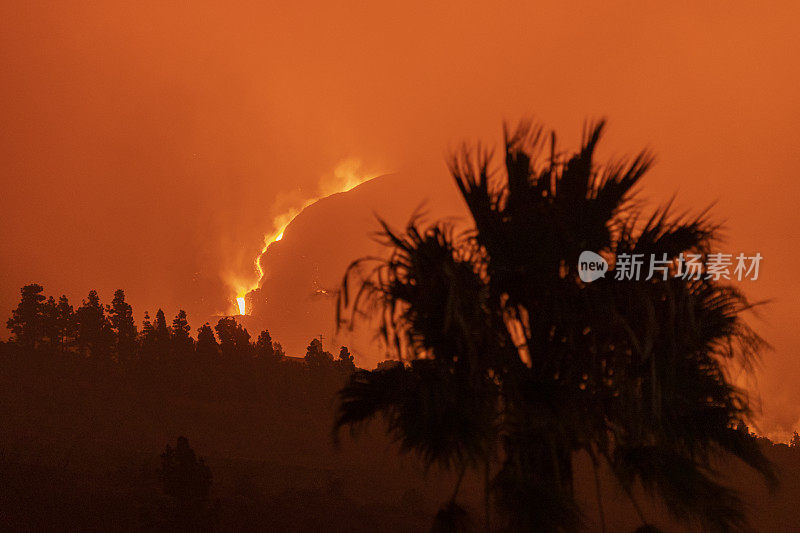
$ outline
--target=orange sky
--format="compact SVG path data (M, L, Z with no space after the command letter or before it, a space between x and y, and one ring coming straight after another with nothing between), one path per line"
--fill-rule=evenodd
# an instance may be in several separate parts
M706 2L587 2L571 7L525 2L446 3L431 8L426 2L309 4L158 2L82 7L69 4L4 3L0 8L0 154L3 185L0 194L0 308L10 313L21 285L35 280L78 301L92 287L108 302L115 288L124 287L138 312L162 306L171 315L181 306L198 318L225 308L230 295L220 276L225 271L247 272L275 215L305 197L345 159L358 158L366 171L403 171L417 180L447 180L442 154L462 138L498 140L500 120L533 114L574 143L585 117L608 116L612 121L605 154L623 154L649 145L659 160L646 184L647 197L660 201L677 192L677 206L700 209L717 200L716 215L728 222L728 250L763 253L762 279L745 287L755 299L774 299L756 325L777 350L765 356L760 380L768 431L797 427L800 414L800 363L797 358L800 288L796 281L800 152L800 41L797 37L800 4L790 1L759 8L753 2Z

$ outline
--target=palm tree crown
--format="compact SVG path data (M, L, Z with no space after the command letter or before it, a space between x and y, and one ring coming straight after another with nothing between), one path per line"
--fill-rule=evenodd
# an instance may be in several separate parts
M637 485L662 498L678 520L695 521L708 530L727 531L745 524L737 494L715 480L711 459L719 451L734 455L774 482L770 466L753 439L734 428L751 414L746 393L733 385L728 373L731 364L749 365L762 343L741 318L749 303L734 287L719 280L655 276L648 280L616 280L611 275L587 284L578 274L578 256L587 249L611 260L626 252L666 258L674 275L680 253L707 253L719 229L705 217L675 217L667 205L647 217L633 190L654 160L646 151L629 160L596 165L593 154L605 128L603 121L587 126L577 153L559 152L555 136L525 121L512 132L504 129L504 173L491 171L492 153L480 147L460 149L448 164L473 220L474 229L458 235L447 222L424 226L415 218L401 234L384 225L382 233L392 254L386 259L363 258L349 267L339 299L339 318L350 322L362 313L380 313L382 336L405 364L382 370L357 372L342 392L336 427L358 424L380 413L387 418L389 431L405 449L419 452L426 461L457 469L485 466L489 486L507 526L513 530L553 531L580 527L580 515L573 488L573 460L577 452L587 453L595 465L606 464L630 496ZM455 495L437 519L455 515ZM488 480L489 462L499 466Z

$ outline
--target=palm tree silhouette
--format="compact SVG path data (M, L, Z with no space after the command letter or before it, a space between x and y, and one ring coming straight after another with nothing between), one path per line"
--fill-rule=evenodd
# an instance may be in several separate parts
M604 463L632 499L637 485L662 499L676 519L724 532L746 524L738 495L717 481L710 460L720 453L730 454L759 471L771 485L776 481L771 467L753 439L734 428L751 414L746 393L734 386L728 374L733 364L747 369L764 343L741 318L750 305L742 294L724 281L675 276L680 253L707 253L719 230L704 214L693 218L674 216L667 205L646 217L634 189L654 161L648 152L600 167L593 158L605 121L586 126L579 151L569 154L558 151L555 135L524 121L513 132L504 127L505 173L491 171L492 151L464 146L449 161L450 170L469 209L475 229L459 234L444 222L425 226L415 217L401 234L382 223L382 234L392 254L387 259L363 258L349 266L339 296L338 319L351 324L361 315L381 316L381 335L405 364L380 370L356 372L342 392L335 427L356 426L382 413L403 449L419 453L427 465L438 464L462 473L468 468L482 468L487 486L485 527L489 529L489 491L508 528L517 531L577 530L581 524L573 484L573 459L580 451L588 454L596 468ZM611 258L623 253L668 258L672 275L644 280L615 280L609 275L588 284L580 281L577 258L584 249ZM453 517L459 486L438 517Z

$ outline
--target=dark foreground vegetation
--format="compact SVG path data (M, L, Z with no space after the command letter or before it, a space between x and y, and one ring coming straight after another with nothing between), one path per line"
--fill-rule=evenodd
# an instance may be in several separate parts
M200 520L196 532L212 528L218 531L428 531L440 504L450 498L455 477L434 467L427 473L414 457L398 454L398 448L382 437L379 424L356 439L342 438L338 447L331 442L331 423L335 410L335 394L345 378L339 374L317 375L301 363L287 361L261 373L231 368L221 362L207 374L184 371L200 377L173 383L159 371L130 373L115 364L97 364L89 359L28 349L2 344L0 364L0 529L12 531L177 531L181 522L180 503L163 479L165 446L178 450L177 438L183 436L211 473L207 497L185 520ZM780 472L781 486L771 495L750 471L725 464L723 470L749 503L748 516L758 531L792 531L797 516L796 501L800 500L800 449L759 441ZM607 531L633 531L640 521L624 494L605 471L600 475ZM587 530L601 531L590 465L585 459L577 467L576 484L586 503L584 510ZM468 474L461 487L460 503L475 516L482 516L482 479ZM664 510L646 505L643 510L667 531L684 531L659 518ZM481 531L481 523L472 524L474 530Z
M372 370L358 370L345 346L334 357L315 338L301 357L291 357L264 331L255 339L231 316L200 327L195 338L183 311L169 325L162 311L138 328L122 291L105 307L93 291L75 310L65 298L46 298L40 285L27 285L7 325L13 337L0 348L0 528L14 530L300 531L427 531L570 531L734 531L750 526L760 531L795 531L799 522L800 435L788 446L756 437L746 427L753 414L746 394L729 379L731 368L749 370L763 343L742 318L750 304L735 287L711 276L581 281L575 265L583 249L605 254L648 253L666 257L673 275L682 251L708 253L718 229L705 218L673 217L667 207L645 216L632 191L651 164L648 154L602 167L592 160L604 124L587 127L579 151L565 155L542 130L525 123L505 137L505 173L493 173L490 153L465 149L451 160L451 170L473 217L475 230L457 235L448 224L423 225L413 220L403 233L384 227L389 258L356 262L346 275L340 298L340 319L379 315L385 340L397 359ZM363 433L359 440L340 439L344 429Z
M747 376L765 344L744 318L751 305L739 288L709 269L687 275L685 258L690 254L711 259L719 229L708 215L676 215L669 205L649 210L635 192L654 160L648 152L602 164L594 157L605 126L604 121L585 125L579 149L565 152L553 133L524 120L515 129L505 128L501 165L483 145L465 146L450 158L449 169L468 209L472 228L461 233L448 221L430 224L414 219L401 233L384 225L382 235L389 251L388 258L366 258L351 265L339 297L339 314L350 321L378 313L385 341L406 364L389 369L356 372L343 392L336 426L357 427L377 416L389 421L388 433L430 465L482 477L485 497L480 522L486 530L498 525L513 531L569 531L584 528L585 495L578 491L578 475L587 473L579 458L590 459L589 473L607 472L636 509L643 530L654 531L658 517L644 511L640 489L682 526L725 532L747 527L747 502L720 471L720 460L748 467L770 488L778 486L775 469L756 440L744 428L752 415L748 394L733 377L735 371ZM461 503L459 482L436 516L434 529L459 531L472 516ZM611 266L609 276L587 279L579 271L579 256L595 254ZM662 275L626 276L626 260L635 257L659 259ZM603 515L601 484L595 484L599 513Z
M265 330L254 340L234 318L222 317L214 328L204 324L194 338L183 311L168 325L162 311L138 328L120 290L110 305L103 306L94 292L74 310L65 299L45 298L41 285L28 285L21 290L21 300L8 322L13 338L0 346L0 530L76 530L371 531L388 524L397 531L427 527L444 481L426 476L412 460L398 458L386 440L377 436L357 445L334 446L331 431L336 394L355 367L347 349L342 347L336 356L323 350L320 340L312 338L305 354L289 358Z

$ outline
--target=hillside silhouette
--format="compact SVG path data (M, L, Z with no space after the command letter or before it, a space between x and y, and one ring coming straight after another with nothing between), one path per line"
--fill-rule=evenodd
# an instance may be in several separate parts
M0 530L247 531L311 531L326 527L336 530L372 531L390 516L399 531L425 523L425 515L433 512L426 502L441 488L441 481L425 479L412 460L394 458L385 439L375 436L365 445L333 447L331 432L335 395L355 367L347 346L328 350L318 338L308 337L306 349L289 355L266 329L253 336L232 316L196 328L182 310L170 320L160 308L138 325L121 289L107 305L92 291L80 303L48 297L41 285L31 284L21 289L20 301L8 320L13 339L0 345Z
M249 315L243 320L254 329L269 327L289 351L297 352L305 346L308 332L322 333L326 338L333 339L337 334L335 322L335 299L345 268L356 257L384 253L384 249L376 241L377 215L397 227L403 227L416 211L438 219L444 215L465 216L466 212L451 181L445 178L428 180L412 179L405 175L393 174L375 178L347 192L335 194L315 202L300 213L285 230L283 239L272 244L260 260L265 275L260 289L248 295ZM374 331L361 329L353 336L347 331L338 331L341 342L350 346L360 364L373 367L381 360L379 344L374 341Z
M357 441L341 436L338 447L331 437L337 394L354 368L344 352L327 351L311 336L305 349L284 355L270 335L252 336L224 356L214 326L191 324L191 317L157 318L136 326L136 344L131 357L119 357L130 346L120 342L118 312L125 309L124 298L116 297L114 305L97 301L96 331L112 332L96 353L89 349L80 353L73 324L50 335L37 326L24 342L0 342L0 529L12 531L48 530L183 531L189 521L195 530L210 528L220 531L428 531L441 501L449 500L457 476L435 466L428 470L384 436L380 422L359 432ZM748 520L760 531L792 531L797 519L796 501L800 496L800 439L789 445L757 441L780 471L781 489L771 495L750 470L721 461L718 468L749 503ZM641 523L623 491L616 486L609 472L600 470L607 531L632 531ZM461 484L459 504L479 517L483 506L483 479L468 472ZM577 494L588 502L594 501L595 483L588 458L577 457L575 483ZM663 510L643 500L642 508L664 532L685 530L663 517ZM596 506L589 504L583 509L587 531L601 531ZM39 286L24 291L42 308L49 304ZM235 318L221 322L235 340L239 326ZM166 344L142 345L144 338L155 340L159 329ZM396 361L377 365L386 371L396 367ZM190 323L190 344L181 332Z

